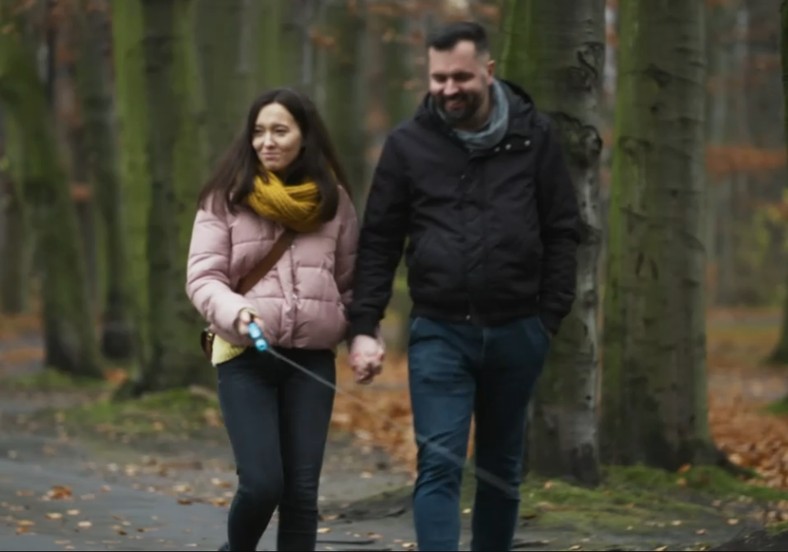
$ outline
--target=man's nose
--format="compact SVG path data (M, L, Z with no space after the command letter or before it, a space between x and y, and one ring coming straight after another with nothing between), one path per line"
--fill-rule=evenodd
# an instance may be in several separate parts
M449 96L451 96L457 93L459 89L456 85L453 80L449 79L446 83L444 87L444 95Z

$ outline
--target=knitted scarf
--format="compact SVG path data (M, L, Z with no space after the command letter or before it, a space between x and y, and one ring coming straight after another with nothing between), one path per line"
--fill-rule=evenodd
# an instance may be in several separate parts
M294 185L285 185L273 172L266 172L267 182L259 176L255 178L254 189L246 199L247 204L259 215L279 223L299 233L305 233L317 230L322 223L320 219L320 193L317 185L313 180Z

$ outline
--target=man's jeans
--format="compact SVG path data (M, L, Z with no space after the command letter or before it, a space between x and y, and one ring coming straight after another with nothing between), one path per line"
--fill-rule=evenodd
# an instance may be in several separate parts
M459 502L463 463L466 456L472 414L475 418L475 461L477 486L473 510L471 550L509 551L517 522L527 406L535 383L542 369L550 339L539 318L535 316L492 327L481 327L468 323L450 323L419 317L412 320L409 347L409 380L418 452L418 475L414 492L414 515L419 550L458 550L460 527Z

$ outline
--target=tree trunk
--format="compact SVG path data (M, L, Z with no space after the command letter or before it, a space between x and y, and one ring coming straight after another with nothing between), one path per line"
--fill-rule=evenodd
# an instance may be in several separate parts
M242 119L255 93L252 88L253 64L250 59L261 47L250 38L258 36L247 29L249 17L249 0L197 0L195 4L199 56L205 101L211 108L205 111L209 164L213 166L242 129Z
M301 48L301 32L298 22L302 15L298 6L291 0L267 0L263 3L256 0L245 0L252 2L252 11L249 20L259 22L245 36L252 37L248 40L257 55L254 60L256 69L255 73L256 95L264 89L285 86L296 86L300 80Z
M530 467L539 473L551 476L570 476L584 483L595 485L600 480L599 470L597 424L597 385L599 368L598 291L598 260L601 242L601 227L599 209L599 166L602 143L599 131L599 105L603 74L605 35L604 1L549 0L534 2L511 0L507 6L502 68L507 78L526 84L538 107L550 114L561 133L565 155L575 187L583 223L582 241L578 253L577 299L560 332L553 340L546 367L535 396L530 432Z
M700 0L674 0L659 2L624 0L619 3L621 21L613 183L610 214L610 237L605 304L604 359L601 438L604 459L612 463L643 463L669 469L710 459L711 445L707 420L704 289L704 248L703 239L705 194L703 178L704 54L704 2Z
M184 386L194 383L212 383L214 372L202 355L196 342L202 323L183 290L185 279L185 261L195 207L194 201L205 174L204 163L205 157L198 98L194 90L198 73L193 41L192 0L141 0L144 27L145 97L149 116L147 156L151 174L151 211L149 220L148 253L150 264L150 324L152 351L151 359L144 367L142 390L157 390Z
M122 202L121 187L118 169L115 126L113 122L113 101L111 92L110 68L105 57L110 37L105 33L106 17L103 11L96 9L88 9L88 0L81 0L82 4L77 16L78 54L77 59L77 85L83 112L85 137L93 195L97 199L104 230L104 238L101 243L106 249L106 296L103 306L103 313L101 343L102 351L107 358L118 360L132 359L134 339L128 280L128 247L125 229L125 211L121 207Z
M47 104L44 88L35 71L34 55L25 49L19 36L0 8L0 14L5 30L0 36L0 99L18 129L23 156L22 175L25 201L31 206L32 220L37 232L37 249L40 255L43 278L42 285L45 349L45 361L49 366L76 375L98 377L101 373L88 297L84 256L79 239L76 217L65 175L61 166L52 123L52 114Z
M3 212L0 219L3 223L0 232L0 256L3 260L0 275L0 311L5 314L19 314L27 310L29 303L32 251L32 229L29 223L29 210L23 200L21 185L22 175L19 170L22 160L22 152L20 146L19 130L13 127L13 123L10 117L0 117L0 197Z
M357 1L352 8L347 8L345 0L330 0L326 5L326 27L325 31L326 43L321 51L326 63L326 76L324 80L326 86L325 117L327 126L346 172L355 197L362 193L365 184L365 104L363 80L363 62L362 43L365 27L363 15L363 3Z
M148 283L150 270L147 248L147 240L151 203L150 169L146 149L149 121L145 92L142 12L139 0L127 0L119 2L110 2L112 29L112 45L115 74L115 91L117 114L119 124L120 194L123 199L123 211L126 216L122 222L127 244L127 265L126 276L134 331L134 347L136 364L138 369L147 364L151 356ZM137 381L141 376L138 370L130 376Z
M783 121L786 144L786 150L788 153L788 0L783 0L781 6L781 57L784 111L784 121ZM782 324L780 336L778 343L770 358L770 361L782 364L788 364L788 280L784 292L785 299L783 305Z

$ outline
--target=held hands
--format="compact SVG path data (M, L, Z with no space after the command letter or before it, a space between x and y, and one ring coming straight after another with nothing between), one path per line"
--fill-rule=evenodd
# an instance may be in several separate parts
M359 384L368 384L381 372L385 351L381 342L371 336L365 335L357 335L353 340L351 345L349 358L351 366L355 374L355 381Z

